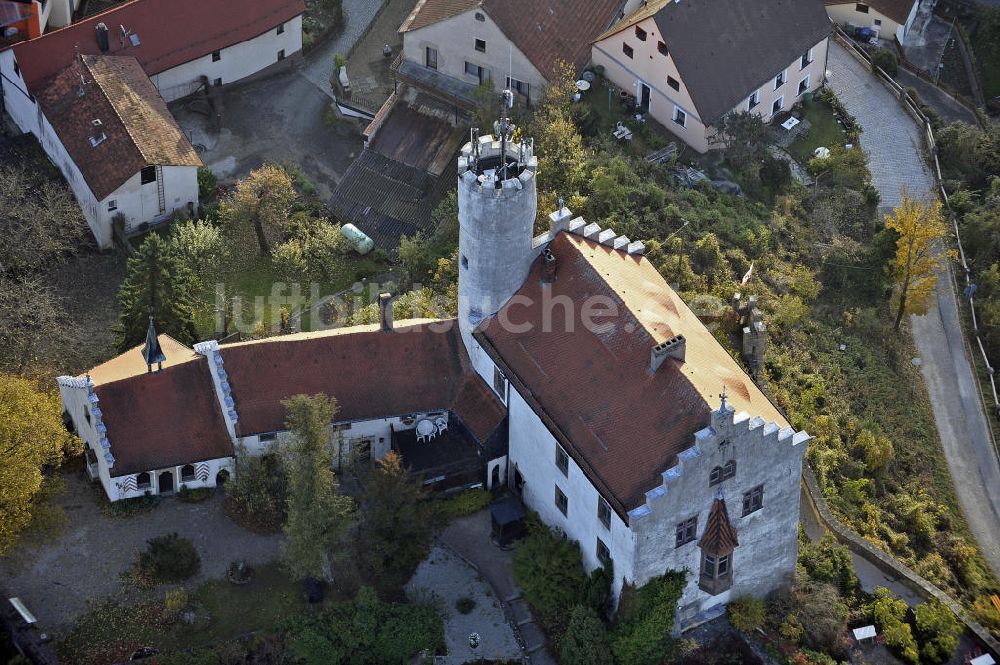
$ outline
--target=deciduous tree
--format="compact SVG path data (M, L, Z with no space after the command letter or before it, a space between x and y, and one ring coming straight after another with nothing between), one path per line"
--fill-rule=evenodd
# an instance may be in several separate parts
M932 301L939 270L954 253L943 246L947 231L942 213L942 204L937 200L927 204L904 193L901 204L885 217L886 226L898 234L895 257L889 267L897 285L897 311L893 329L898 330L905 314L922 314L926 312Z
M41 391L31 380L0 373L0 454L4 460L0 467L0 556L16 543L18 536L31 521L34 508L34 501L43 485L43 467L58 467L66 456L77 454L82 450L82 443L77 437L67 432L61 419L61 403L58 393Z
M343 528L347 525L353 512L353 499L340 493L332 466L330 447L330 426L339 408L335 399L322 394L310 395L297 395L283 402L288 412L286 427L292 434L281 449L288 484L287 519L284 529L288 539L285 545L284 560L291 573L299 578L330 578L330 552Z
M30 277L19 280L8 279L0 276L0 370L23 374L33 368L41 371L44 359L55 357L59 348L68 342L67 317L55 293L36 278Z
M950 659L958 646L959 637L963 630L956 616L949 607L934 597L927 602L919 604L915 609L915 619L917 631L921 646L920 651L923 662L930 664L942 663Z
M237 183L234 192L221 201L219 213L231 241L242 247L256 243L258 255L270 256L274 245L281 239L283 227L288 219L291 206L296 197L292 179L285 170L273 165L265 164Z
M119 325L119 351L124 351L143 342L146 337L150 316L152 316L158 332L169 334L182 343L190 344L196 340L194 317L198 281L193 274L171 249L169 243L156 233L150 233L136 253L128 261L127 274L119 292L118 300L121 311Z

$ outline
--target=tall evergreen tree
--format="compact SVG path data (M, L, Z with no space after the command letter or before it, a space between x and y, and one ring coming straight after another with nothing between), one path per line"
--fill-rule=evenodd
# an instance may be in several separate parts
M284 528L287 538L284 554L285 564L293 575L300 578L330 579L330 554L340 533L347 524L353 512L353 499L340 493L332 467L330 448L330 424L338 410L336 400L320 393L312 396L297 395L283 402L288 412L286 425L292 436L282 448L282 457L287 477L287 520Z
M150 233L139 249L128 261L127 274L119 292L118 300L121 311L119 326L119 350L123 351L142 343L145 339L151 315L158 331L170 335L182 343L190 344L197 340L194 315L198 281L188 267L171 250L168 242L155 233Z

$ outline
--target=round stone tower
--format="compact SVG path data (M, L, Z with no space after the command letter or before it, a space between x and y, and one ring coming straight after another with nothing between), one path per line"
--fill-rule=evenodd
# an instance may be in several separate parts
M477 368L484 374L477 357L479 347L472 338L472 331L484 318L496 313L524 282L536 254L532 247L533 230L536 213L536 176L537 163L531 142L516 143L509 139L512 128L504 118L496 125L497 135L477 136L473 130L470 142L463 146L458 162L458 214L460 230L459 243L458 318L463 340Z

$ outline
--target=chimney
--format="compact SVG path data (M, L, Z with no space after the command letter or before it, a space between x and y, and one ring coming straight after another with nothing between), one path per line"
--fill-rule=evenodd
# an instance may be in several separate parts
M395 297L388 293L380 293L378 297L381 330L384 332L393 332L393 323L392 302Z
M666 358L670 357L675 359L682 363L685 361L685 353L686 341L684 335L677 335L665 341L652 347L651 352L651 359L649 373L654 374Z
M545 283L551 283L555 281L556 277L556 257L550 249L546 248L542 253L542 281Z
M96 25L96 37L99 48L102 53L108 52L109 48L109 42L108 29L105 23L101 22Z

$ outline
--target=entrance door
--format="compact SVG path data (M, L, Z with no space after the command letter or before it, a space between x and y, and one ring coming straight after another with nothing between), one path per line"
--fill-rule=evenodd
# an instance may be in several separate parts
M174 492L174 478L173 473L169 471L166 471L159 474L158 481L158 494L166 494Z
M651 91L650 87L640 81L639 84L638 107L641 112L649 112Z
M494 489L499 487L500 483L500 465L498 464L493 467L491 476L490 485L490 489Z

